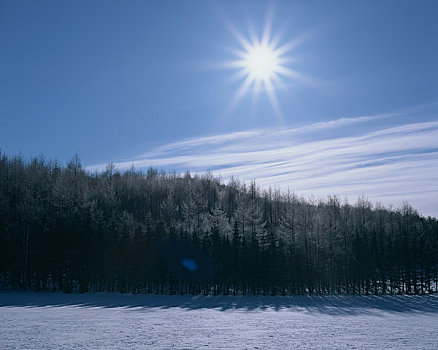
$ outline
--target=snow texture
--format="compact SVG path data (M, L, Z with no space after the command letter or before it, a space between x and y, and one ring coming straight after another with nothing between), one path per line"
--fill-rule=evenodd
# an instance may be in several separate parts
M0 349L345 349L438 349L438 296L386 296L380 297L344 296L260 297L256 296L230 297L129 295L107 293L74 295L42 293L0 293Z

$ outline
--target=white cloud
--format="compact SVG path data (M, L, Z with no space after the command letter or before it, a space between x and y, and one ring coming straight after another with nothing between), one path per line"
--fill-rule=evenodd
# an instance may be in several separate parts
M126 161L116 162L118 169L127 169L133 165L137 168L154 167L180 171L190 170L193 174L210 170L225 180L232 175L244 181L255 179L260 186L266 187L270 186L293 191L305 197L314 196L324 197L330 194L336 194L354 201L362 194L374 201L398 206L406 199L423 214L438 216L438 120L413 121L396 124L401 113L376 116L369 116L354 118L346 118L296 127L252 130L190 139L161 146L150 152ZM89 167L90 170L104 169L105 165L101 164Z

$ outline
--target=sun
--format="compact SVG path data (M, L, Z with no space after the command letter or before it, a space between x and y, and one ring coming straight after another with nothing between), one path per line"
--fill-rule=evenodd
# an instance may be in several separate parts
M290 67L291 63L295 60L292 54L296 46L303 41L304 36L300 36L281 45L281 35L271 36L272 16L266 23L261 36L259 37L252 31L248 38L244 36L234 27L228 23L228 28L240 44L240 48L236 48L231 50L235 58L220 65L220 68L235 69L236 71L231 77L231 81L241 80L242 82L240 87L235 94L230 104L231 109L251 90L256 97L263 91L267 94L272 107L277 117L281 119L281 113L276 94L276 90L285 86L285 79L300 80L305 80L303 75Z
M254 80L259 80L266 81L272 79L279 70L279 64L278 55L276 55L275 51L266 45L256 45L258 46L251 47L247 53L247 56L243 59L245 67L249 75L251 75Z

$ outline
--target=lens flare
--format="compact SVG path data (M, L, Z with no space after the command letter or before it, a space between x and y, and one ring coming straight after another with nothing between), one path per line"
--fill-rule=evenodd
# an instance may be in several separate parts
M186 268L187 270L192 271L192 272L197 270L198 268L198 266L195 260L188 258L186 258L181 261L182 266Z

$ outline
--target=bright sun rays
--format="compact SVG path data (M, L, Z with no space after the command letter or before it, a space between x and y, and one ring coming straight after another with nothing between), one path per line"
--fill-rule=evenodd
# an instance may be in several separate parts
M267 19L261 38L253 33L248 38L244 36L232 26L228 25L230 30L239 43L241 47L232 51L236 58L226 63L225 68L237 70L231 78L232 81L242 81L241 85L235 94L233 99L230 104L230 108L234 108L241 100L244 96L251 92L257 97L262 91L267 93L271 105L277 119L282 120L281 112L276 93L277 90L284 85L286 79L302 80L305 76L288 66L293 62L291 52L302 41L303 37L291 41L281 45L280 42L280 35L272 36L271 32L272 22L272 16Z

